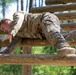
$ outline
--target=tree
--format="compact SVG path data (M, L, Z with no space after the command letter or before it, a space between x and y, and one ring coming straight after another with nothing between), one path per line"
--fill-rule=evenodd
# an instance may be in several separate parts
M16 0L17 4L17 11L19 11L19 0Z
M2 8L2 13L4 19L5 17L5 15L6 9L9 5L10 7L10 3L11 3L15 0L0 0L0 5Z
M21 10L24 11L24 0L21 0Z

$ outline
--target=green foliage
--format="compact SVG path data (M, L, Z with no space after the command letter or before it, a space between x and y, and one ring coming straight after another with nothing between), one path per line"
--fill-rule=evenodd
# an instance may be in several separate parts
M38 46L40 47L33 47L33 52L32 50L33 54L57 54L57 49L55 47L47 46L42 46L44 47L40 46L42 47Z
M34 54L45 54L42 52L43 48L44 47L39 46L38 48L38 46L36 47L31 48L33 49L32 52Z
M44 48L43 46L43 53L48 54L56 54L57 53L57 49L55 47L51 46L47 47L46 45Z
M75 70L74 68L72 72L71 67L58 66L35 66L37 65L33 66L33 75L76 75L76 68Z
M22 70L21 65L0 65L0 75L21 75Z
M21 51L23 50L20 50L20 47L17 47L14 53L15 54L21 54L22 52Z

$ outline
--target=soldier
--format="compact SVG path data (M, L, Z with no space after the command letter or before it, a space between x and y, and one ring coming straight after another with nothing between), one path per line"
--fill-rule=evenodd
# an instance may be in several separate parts
M0 29L4 31L5 33L9 33L1 40L3 41L7 39L8 39L11 44L7 47L8 48L1 52L2 53L9 53L11 52L10 48L11 50L11 45L12 43L13 45L12 50L14 49L13 47L17 47L14 45L20 43L22 37L29 38L39 38L41 39L46 38L49 42L53 42L51 43L60 50L58 52L59 56L63 57L67 55L68 54L75 54L75 49L70 47L69 45L63 36L60 32L60 28L61 30L59 19L53 14L48 12L44 13L34 14L30 13L26 13L22 11L21 11L14 13L13 17L13 21L9 20L10 19L5 19L1 20L0 25ZM12 39L13 37L13 40L17 40L16 41L12 41Z

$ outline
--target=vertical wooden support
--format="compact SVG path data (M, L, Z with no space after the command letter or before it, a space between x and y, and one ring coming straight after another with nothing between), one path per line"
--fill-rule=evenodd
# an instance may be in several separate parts
M32 75L32 69L31 65L27 66L28 65L22 65L22 75ZM31 52L32 48L33 47L23 47L23 54L31 54L32 50Z
M22 75L32 75L32 69L31 65L27 66L29 65L22 65ZM32 53L31 49L32 51L32 47L23 47L23 53L26 54L31 54ZM33 0L30 0L29 5L29 14L30 12L31 7L33 7Z

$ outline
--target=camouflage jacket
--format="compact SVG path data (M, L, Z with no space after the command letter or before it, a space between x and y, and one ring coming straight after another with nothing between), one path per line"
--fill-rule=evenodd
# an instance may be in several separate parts
M40 19L42 15L43 14L36 14L38 15L33 14L32 16L32 13L26 13L22 11L14 13L13 18L13 25L14 25L9 33L10 34L12 34L14 38L14 36L16 36L28 38L36 38L35 33L37 34L37 32L36 32Z
M13 18L14 22L13 20L13 25L14 25L9 33L10 34L12 34L14 38L14 36L16 36L28 38L41 38L42 40L42 37L45 37L43 33L41 24L42 18L43 17L45 13L34 14L30 13L26 13L22 11L20 11L15 13L14 12ZM54 22L53 19L54 20L52 15L54 15L50 13L51 18L49 19ZM60 22L58 21L55 22L57 24L56 22ZM49 14L48 12L47 14ZM47 16L46 14L45 16ZM58 30L60 30L59 28ZM59 25L59 27L60 27L60 26Z

